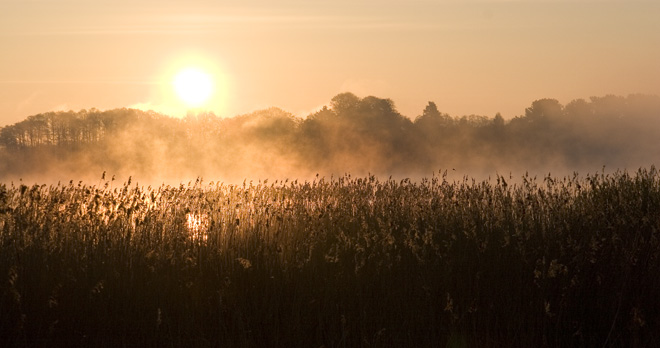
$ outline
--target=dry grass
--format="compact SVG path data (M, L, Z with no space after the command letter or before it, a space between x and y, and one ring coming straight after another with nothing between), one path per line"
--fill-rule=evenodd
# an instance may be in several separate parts
M137 346L330 347L473 346L477 347L530 346L650 347L660 339L660 240L660 174L653 168L636 172L536 180L525 176L517 185L502 176L491 182L447 182L442 175L418 182L345 177L304 182L252 182L237 186L197 181L187 185L145 188L129 182L116 188L114 180L93 186L72 183L55 186L0 185L0 346Z

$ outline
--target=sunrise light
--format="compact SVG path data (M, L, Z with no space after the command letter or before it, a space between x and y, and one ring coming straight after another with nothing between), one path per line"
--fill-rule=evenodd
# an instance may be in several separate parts
M202 70L196 68L190 67L182 70L176 75L173 82L173 86L179 98L190 107L198 107L203 106L205 102L207 102L214 92L214 84L210 75Z

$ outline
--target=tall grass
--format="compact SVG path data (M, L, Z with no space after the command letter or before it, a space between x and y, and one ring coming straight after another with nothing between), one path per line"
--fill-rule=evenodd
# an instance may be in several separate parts
M0 346L93 346L370 347L419 346L530 347L534 346L651 347L660 340L660 175L655 168L626 173L536 179L526 176L513 183L510 177L481 182L467 179L450 183L441 175L417 182L346 176L312 181L246 182L239 186L197 181L178 186L141 187L137 183L106 181L94 186L72 183L54 186L0 185Z

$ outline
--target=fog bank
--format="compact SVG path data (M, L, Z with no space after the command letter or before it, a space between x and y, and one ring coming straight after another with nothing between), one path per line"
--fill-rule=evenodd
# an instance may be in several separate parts
M414 121L401 115L392 100L370 96L361 98L348 92L334 96L326 107L302 119L276 107L229 118L220 118L212 114L199 114L180 119L152 112L129 109L52 112L34 115L21 122L0 129L0 180L47 183L72 180L99 181L103 172L120 180L133 179L148 184L189 182L201 176L206 181L238 182L263 179L311 179L318 176L368 175L419 178L447 171L450 178L459 179L467 175L481 180L497 175L518 176L522 174L564 176L576 171L581 173L650 167L660 158L660 97L643 95L593 97L589 100L575 100L563 106L555 99L535 100L522 115L506 121L499 114L492 117L475 115L457 117L444 113L431 101Z

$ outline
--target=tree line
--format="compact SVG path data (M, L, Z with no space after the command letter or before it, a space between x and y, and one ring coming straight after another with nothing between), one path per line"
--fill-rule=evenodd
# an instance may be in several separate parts
M595 170L601 167L626 168L652 165L660 154L656 139L660 137L660 96L641 95L592 97L588 100L579 99L563 105L554 99L537 99L519 116L506 121L499 113L492 117L474 115L455 117L442 112L434 102L429 102L420 115L412 119L399 114L392 100L370 96L361 98L351 93L343 93L333 97L328 105L302 119L277 107L228 118L221 118L209 112L175 118L153 112L126 108L102 111L96 109L38 114L0 129L0 178L50 172L54 168L63 175L85 174L96 175L104 170L121 174L178 178L197 177L297 177L320 173L324 175L351 173L407 176L426 175L434 170L456 168L465 172L505 172L513 170Z

